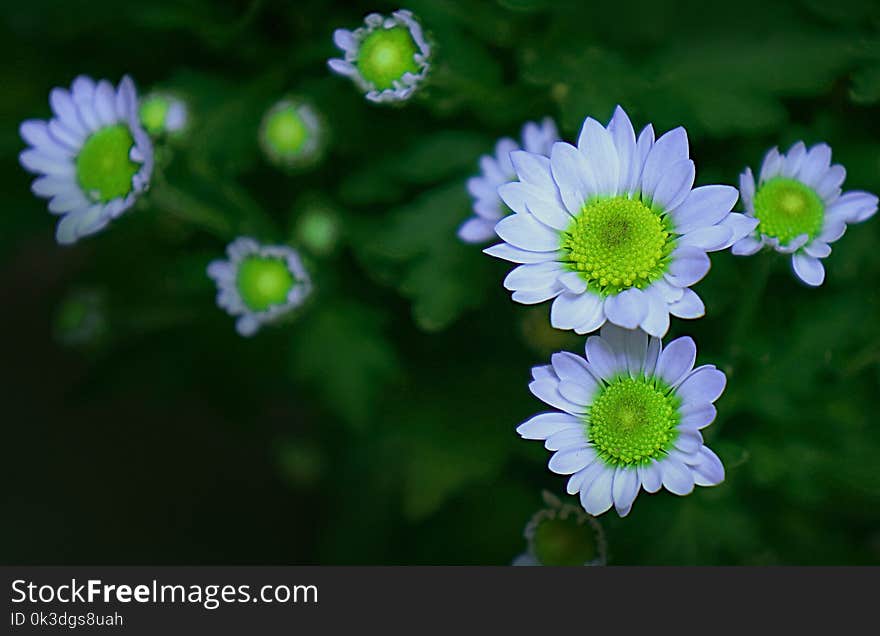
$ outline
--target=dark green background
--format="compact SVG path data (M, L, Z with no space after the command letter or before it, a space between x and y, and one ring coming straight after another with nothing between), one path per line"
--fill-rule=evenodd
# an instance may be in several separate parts
M578 351L583 340L548 328L547 309L513 305L500 283L508 267L455 240L455 228L470 212L464 181L499 136L517 133L525 120L552 114L569 140L588 114L605 121L620 102L638 126L687 127L700 183L735 183L745 164L757 167L768 146L826 140L848 171L847 187L880 191L880 13L876 2L612 2L421 0L408 3L436 39L434 82L405 108L377 108L326 69L334 27L355 27L368 11L398 8L385 2L147 2L29 0L4 3L0 32L2 119L0 130L0 417L1 561L12 563L507 563L525 547L521 532L545 488L562 494L565 479L549 473L542 444L518 440L513 427L542 407L527 391L529 369L563 346ZM707 438L728 466L725 484L684 497L642 494L629 517L602 516L614 564L880 564L880 426L877 421L880 350L880 224L876 219L848 231L825 262L828 276L821 289L808 289L794 279L783 256L765 253L746 259L715 253L710 275L695 287L707 305L706 319L674 322L669 335L692 334L701 360L723 367L730 380ZM195 127L142 204L99 235L66 249L53 243L54 219L28 189L31 178L17 164L19 121L49 115L47 93L82 73L114 80L131 72L142 91L161 85L190 97ZM345 237L335 255L308 259L319 291L297 321L245 341L214 303L215 289L203 269L240 232L280 242L293 236L297 216L315 196L340 210ZM321 108L334 138L325 161L307 174L285 175L263 161L254 137L262 111L287 92L307 96ZM89 345L66 346L57 338L56 315L70 292L93 289L106 300L106 332Z

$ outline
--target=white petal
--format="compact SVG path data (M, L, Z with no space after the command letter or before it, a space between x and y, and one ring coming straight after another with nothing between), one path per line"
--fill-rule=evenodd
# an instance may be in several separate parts
M552 261L534 264L522 264L513 269L506 277L503 282L505 288L512 291L519 290L539 290L553 286L560 272L561 264Z
M698 456L700 461L692 467L692 471L695 483L701 486L713 486L722 482L726 476L722 462L712 450L704 446L700 451Z
M812 286L817 286L821 285L825 277L825 271L820 259L801 253L797 253L792 256L792 264L795 274L806 284Z
M673 211L684 202L691 190L695 176L695 167L693 161L687 159L676 162L667 167L653 193L649 194L654 205L668 211Z
M497 237L494 230L495 222L478 217L473 217L466 220L459 228L457 234L462 241L469 243L484 243Z
M685 404L703 404L715 402L723 392L726 385L726 377L724 373L708 364L696 369L682 381L676 392Z
M560 238L559 234L530 215L526 214L513 214L500 220L496 226L495 231L501 239L515 247L530 251L557 251L560 247Z
M620 368L615 356L615 352L611 348L605 339L599 336L592 336L587 339L585 347L587 360L595 371L602 379L609 380L619 373L626 369Z
M668 457L659 463L662 476L662 481L663 485L668 491L681 496L686 495L693 491L694 485L694 478L690 471L684 463L671 457Z
M670 315L668 305L656 283L644 291L644 294L647 301L648 311L640 326L648 334L657 338L661 338L667 333L670 323Z
M591 168L585 156L573 146L564 142L555 143L551 152L551 170L562 200L570 214L575 215L580 213L585 203L589 198L597 193L595 178L591 172Z
M695 188L691 190L682 204L671 214L678 234L684 234L703 227L715 225L725 218L737 201L738 195L737 190L731 186L721 185L709 185Z
M818 182L815 189L820 198L827 202L840 193L840 188L846 176L846 171L844 167L838 164L831 166Z
M569 475L581 470L593 462L596 457L595 451L589 447L570 449L557 451L551 458L548 464L549 469L553 472L562 475Z
M797 175L798 180L815 189L830 168L830 164L832 153L831 149L826 143L821 143L810 148L804 158Z
M688 145L686 131L680 127L665 133L654 143L646 159L643 173L641 179L641 191L650 198L654 197L654 193L670 166L680 161L688 160Z
M798 172L806 154L806 148L803 142L799 141L792 146L783 158L781 174L786 177L793 178Z
M562 291L561 287L555 288L548 288L540 290L519 290L513 293L511 297L515 302L528 305L539 304L558 296Z
M562 380L558 386L558 391L563 398L578 405L587 406L591 404L592 398L596 391L597 385L594 381L591 385L587 385L567 380Z
M847 223L857 223L868 219L876 213L878 205L878 197L871 193L859 191L851 191L845 193L832 204L828 208L827 213L831 216L841 216Z
M755 194L755 182L753 174L750 167L749 169L748 166L740 176L739 180L740 186L740 190L739 194L743 202L744 207L748 212L753 213L753 202Z
M758 219L741 213L730 213L719 225L730 229L731 235L728 241L715 249L725 249L731 246L735 243L748 236L752 235L759 223Z
M762 183L780 174L783 164L783 157L776 146L767 152L762 162L758 181Z
M655 374L664 380L668 385L675 387L692 371L696 358L696 346L692 338L684 336L670 342L661 352L658 361Z
M612 487L614 475L614 470L607 467L600 472L590 484L586 484L584 489L581 490L581 504L587 512L593 515L598 515L603 513L611 507L613 502L612 497Z
M583 424L579 419L572 415L566 413L556 412L544 413L534 416L517 427L516 431L522 438L532 440L544 440L553 435L561 431L576 428L583 428Z
M500 243L483 250L484 253L494 257L499 258L516 263L535 263L544 262L556 259L559 254L555 252L537 252L520 249L506 243ZM494 224L492 233L494 234Z
M640 488L640 482L636 468L628 468L618 467L615 471L613 480L612 491L612 496L615 508L618 513L621 517L625 517L629 513Z
M669 305L668 310L670 314L679 318L688 319L692 319L701 317L705 315L705 305L701 299L692 289L686 288L683 292L681 299Z
M709 270L711 263L705 252L697 248L691 247L680 247L673 251L668 273L664 276L669 282L679 287L689 287L703 278Z
M562 380L574 382L584 385L594 390L598 388L598 384L597 380L590 371L587 361L581 357L569 352L557 352L551 356L551 364L557 376Z
M585 408L572 402L562 397L558 390L558 383L551 380L535 380L529 384L530 391L537 397L549 405L574 415L581 415L585 413Z
M831 247L826 243L817 239L813 241L804 247L804 252L808 255L815 258L825 258L831 254Z
M564 292L555 299L551 308L551 325L558 329L572 329L581 324L593 316L601 309L602 301L600 297L590 292L578 294Z
M555 181L553 181L549 158L535 153L521 150L510 152L510 159L516 174L519 177L520 181L554 193L556 189Z
M561 274L558 278L559 282L565 287L567 291L576 294L583 294L587 289L587 282L579 272L568 271Z
M594 194L605 195L616 195L620 171L620 164L616 148L611 135L597 120L588 117L585 121L578 140L578 148L585 156L590 165L595 181L596 190Z
M638 466L637 473L640 481L646 492L651 493L657 492L662 487L662 472L658 463L653 462L649 464Z
M581 425L560 431L548 437L544 445L547 450L554 451L577 448L583 448L588 446L588 442L585 436L585 429L583 423Z
M762 242L750 236L747 236L734 243L731 249L731 251L734 255L747 256L757 253L763 246Z
M717 409L712 403L704 404L691 405L684 407L680 410L681 418L678 426L683 430L699 430L711 424L715 419L717 415Z
M102 80L98 82L96 89L93 102L93 106L100 122L105 125L109 125L117 122L116 109L116 97L114 88L110 82L106 80Z
M677 244L680 246L690 246L698 248L704 251L716 251L733 242L731 240L733 233L731 229L719 224L717 225L699 228L688 233L684 236L678 239Z
M674 443L674 447L685 453L690 454L696 453L703 445L702 435L697 431L681 431Z
M609 321L627 329L636 329L648 314L648 300L639 288L630 288L618 294L607 296L604 305L605 314Z
M617 105L608 128L616 149L620 168L617 192L622 193L634 192L638 185L638 181L641 171L641 165L637 162L636 149L636 139L633 127L626 113L621 107Z

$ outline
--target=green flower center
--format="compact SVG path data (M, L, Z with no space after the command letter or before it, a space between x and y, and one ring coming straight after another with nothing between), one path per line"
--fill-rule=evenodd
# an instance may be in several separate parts
M265 140L274 152L283 156L296 156L305 143L309 135L309 129L293 104L279 109L269 114L265 124L264 132Z
M556 517L542 520L536 527L533 542L535 555L543 566L579 566L594 560L598 554L596 534L591 525L585 522L578 522L578 517L573 514L565 518Z
M365 37L360 44L356 65L362 77L380 90L392 88L395 80L399 80L406 72L417 74L420 70L415 58L419 48L406 27L399 26L388 29L377 29Z
M777 177L767 181L759 187L754 199L755 215L759 220L759 231L768 236L777 238L782 246L805 233L811 239L816 237L821 230L824 218L824 205L821 199L813 189L799 181L783 177Z
M586 417L586 433L604 463L616 466L632 466L649 463L662 457L677 437L677 425L680 418L678 411L679 399L656 378L621 376L602 389L594 400Z
M297 282L290 272L284 259L271 257L252 256L246 258L239 264L236 282L239 293L245 305L251 310L257 312L265 311L272 306L285 303L290 291Z
M602 295L612 295L633 287L644 288L661 277L667 267L674 244L671 223L662 212L648 207L641 200L622 197L595 199L587 203L562 235L561 247L564 254L563 260L571 270L579 272L591 290Z
M171 104L167 98L157 95L148 98L142 101L139 112L141 122L146 131L152 135L158 135L164 131L166 118Z
M116 124L102 129L94 133L85 141L75 161L77 179L82 189L95 201L106 202L128 195L132 190L132 179L139 169L139 165L131 160L129 156L134 140L127 126L122 124Z

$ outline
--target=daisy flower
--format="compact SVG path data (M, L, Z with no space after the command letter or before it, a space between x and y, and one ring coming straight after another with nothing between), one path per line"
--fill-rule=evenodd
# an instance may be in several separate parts
M494 229L496 223L509 212L497 192L498 186L516 179L516 174L510 159L510 153L521 149L538 155L549 156L553 144L559 140L557 128L553 120L548 117L539 123L527 122L522 129L522 146L509 137L502 138L496 143L494 155L485 155L480 158L481 175L470 178L467 183L467 188L473 199L473 210L475 215L464 222L457 232L461 240L468 243L484 243L496 237Z
M551 364L533 368L530 389L535 396L556 409L531 418L516 429L524 439L544 440L546 449L555 452L548 463L551 472L570 476L566 490L573 495L579 493L581 504L588 513L598 516L613 505L620 516L627 516L641 487L651 494L663 487L677 495L688 495L696 485L713 486L724 480L724 469L718 457L704 444L700 430L712 423L716 415L714 404L726 386L725 374L710 364L694 368L696 348L691 337L681 337L663 347L660 340L638 330L625 330L607 323L598 334L586 339L586 359L566 351L552 355Z
M844 234L848 224L865 221L877 212L878 196L862 191L840 192L846 173L842 165L831 163L831 148L822 142L808 149L800 140L784 154L774 147L766 155L761 166L757 183L749 167L740 175L740 193L747 215L758 221L755 231L733 244L731 252L738 255L752 255L766 245L783 254L791 254L792 267L797 277L809 286L820 286L824 280L825 270L821 261L831 253L830 245Z
M325 148L325 127L321 118L313 106L305 101L297 98L287 98L278 102L267 111L263 118L259 132L260 145L267 157L276 165L286 168L300 168L312 165L322 158Z
M146 131L152 136L157 137L164 134L173 135L182 133L188 124L189 118L187 106L185 101L168 93L160 92L152 92L140 100L139 115L141 123Z
M549 158L528 151L516 151L509 155L519 181L499 186L499 196L515 213L500 220L494 229L503 242L483 251L488 254L519 264L503 281L515 302L535 304L552 299L551 322L554 327L586 334L609 322L629 329L640 328L659 338L668 331L669 317L694 318L704 315L704 303L690 288L706 274L711 264L706 252L724 249L750 232L758 221L730 212L738 197L737 189L724 185L710 185L693 188L695 165L689 158L687 132L679 127L656 139L650 124L636 137L628 115L618 106L607 129L590 117L585 121L576 146L561 142L554 144Z
M370 101L378 103L402 102L410 98L416 90L426 79L430 69L431 46L425 37L420 24L409 10L397 10L389 18L374 12L365 17L364 26L352 31L337 28L333 36L334 43L344 54L342 58L335 58L328 61L329 68L338 74L350 77Z
M262 325L275 322L302 304L310 294L312 287L310 278L295 250L287 246L262 246L256 241L247 237L240 237L227 246L228 260L216 260L210 263L207 270L208 276L215 280L218 288L217 304L231 315L237 317L236 328L240 335L248 337L254 335Z
M29 120L22 123L20 129L21 136L30 147L19 155L22 167L40 176L32 184L31 189L37 196L49 199L49 211L61 216L56 231L56 240L62 244L72 244L82 237L99 231L130 208L148 186L153 166L153 147L138 118L138 100L134 84L130 77L124 77L116 89L108 80L95 81L85 76L78 76L69 90L57 87L51 91L49 100L54 115L49 121Z
M527 543L527 551L516 558L512 564L516 566L590 566L605 565L607 561L607 551L604 533L601 526L595 518L583 512L582 508L561 502L559 498L545 490L543 497L547 507L534 515L527 525L524 533Z

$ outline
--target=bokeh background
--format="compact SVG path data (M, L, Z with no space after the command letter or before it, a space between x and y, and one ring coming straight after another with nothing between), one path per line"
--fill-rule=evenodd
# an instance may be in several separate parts
M356 28L365 13L400 8L387 2L189 1L29 0L0 8L0 192L0 406L1 562L15 563L505 564L525 549L522 528L540 506L543 488L563 495L565 479L549 473L542 444L519 440L513 428L542 406L527 392L529 369L560 349L581 350L583 339L550 329L547 309L513 305L500 283L508 267L457 241L454 230L470 213L464 182L500 135L518 135L523 122L551 114L570 141L587 115L606 121L619 102L640 127L652 121L659 132L683 124L689 132L699 183L735 183L744 165L757 167L768 146L827 140L848 171L847 187L880 191L880 5L869 0L765 2L498 0L412 0L409 4L437 42L433 83L404 108L376 107L326 67L334 27ZM880 321L880 220L850 228L833 249L824 286L809 290L794 279L783 256L763 253L748 259L713 253L711 273L695 287L708 306L706 319L673 322L669 336L694 335L702 362L716 363L730 380L707 438L728 466L726 483L685 497L642 494L628 519L603 515L611 564L880 564ZM30 177L17 165L19 121L49 115L48 92L82 73L114 80L129 72L143 90L173 88L190 101L194 125L188 138L166 149L171 160L149 198L101 234L66 249L54 244L54 219L29 191ZM233 320L217 308L205 267L239 233L304 247L302 219L317 210L334 215L341 230L334 249L306 251L318 292L296 321L246 340L234 333ZM290 93L310 98L323 113L333 138L324 162L304 174L285 174L265 162L255 138L261 114L277 99Z

